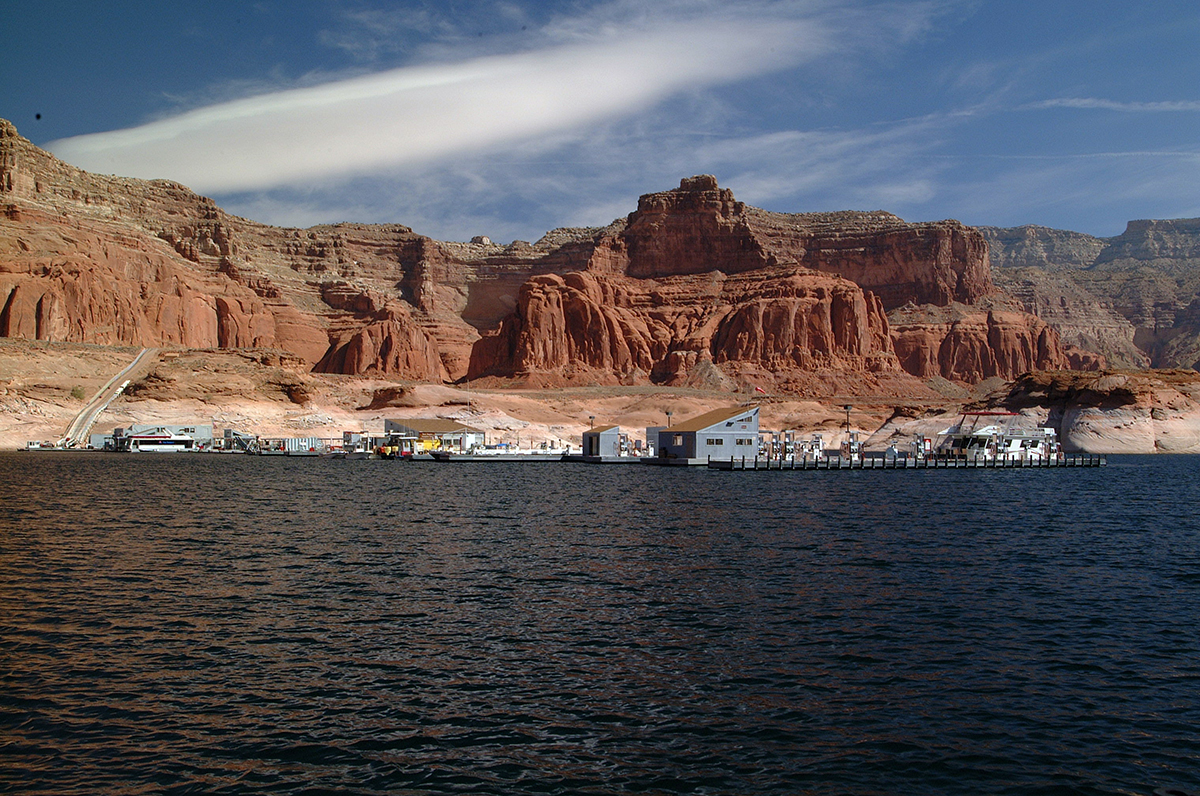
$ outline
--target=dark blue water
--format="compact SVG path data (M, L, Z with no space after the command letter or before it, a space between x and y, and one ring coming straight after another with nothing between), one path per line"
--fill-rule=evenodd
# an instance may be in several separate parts
M27 794L257 793L1148 794L1163 788L1200 790L1200 457L1114 457L1100 470L732 473L556 464L434 464L241 457L23 453L0 456L0 791Z

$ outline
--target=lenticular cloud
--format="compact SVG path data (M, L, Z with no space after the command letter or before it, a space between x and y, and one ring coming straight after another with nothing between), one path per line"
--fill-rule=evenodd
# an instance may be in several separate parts
M796 21L731 22L727 19L716 25L692 24L540 51L473 59L459 63L399 69L308 88L294 89L210 106L134 128L62 139L47 145L57 156L91 171L146 178L170 178L203 192L219 193L255 190L365 173L384 168L436 160L571 129L638 111L682 90L720 84L776 69L822 54L829 37L820 35L816 24Z

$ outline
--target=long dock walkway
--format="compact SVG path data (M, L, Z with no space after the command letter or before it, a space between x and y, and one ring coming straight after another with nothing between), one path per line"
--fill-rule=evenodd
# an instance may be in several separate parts
M917 458L899 457L893 458L873 457L854 459L831 457L787 459L750 458L710 459L707 466L711 469L724 470L915 470L940 469L1029 469L1099 467L1107 465L1104 455L1072 454L1060 458L1032 459L1001 458L989 459L974 459L943 457Z

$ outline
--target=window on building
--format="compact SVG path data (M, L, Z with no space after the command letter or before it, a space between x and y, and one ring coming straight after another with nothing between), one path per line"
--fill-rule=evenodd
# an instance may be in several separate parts
M754 445L754 439L738 438L734 441L736 445Z
M683 435L679 434L673 435L673 446L683 446Z
M722 438L710 438L705 440L708 446L722 446L724 441Z

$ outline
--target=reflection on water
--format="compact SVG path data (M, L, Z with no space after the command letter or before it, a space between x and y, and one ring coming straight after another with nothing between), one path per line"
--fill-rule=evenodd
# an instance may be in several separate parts
M1150 793L1161 786L1200 790L1200 640L1200 542L1192 509L1200 502L1200 464L1189 457L1117 458L1098 471L727 473L577 465L459 464L42 453L0 456L1 787L32 794L123 792L300 793Z

